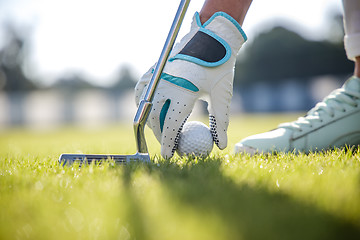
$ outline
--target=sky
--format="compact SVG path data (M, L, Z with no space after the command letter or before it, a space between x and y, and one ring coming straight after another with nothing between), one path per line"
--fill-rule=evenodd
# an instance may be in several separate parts
M0 0L0 48L4 43L5 36L2 28L4 22L11 22L24 29L24 34L30 35L29 56L25 69L28 75L46 85L52 83L61 76L74 73L80 74L97 84L106 86L111 84L118 73L120 66L125 64L132 67L134 71L139 76L157 61L178 6L179 0L69 0ZM326 17L332 12L342 12L341 0L254 0L246 17L243 27L250 41L260 32L279 22L298 32L305 37L316 40L322 38L329 30ZM200 11L204 0L192 0L178 37L179 39L188 32L194 11Z

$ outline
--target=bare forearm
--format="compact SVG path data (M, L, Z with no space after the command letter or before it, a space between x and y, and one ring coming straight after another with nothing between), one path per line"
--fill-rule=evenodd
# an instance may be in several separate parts
M206 0L200 12L200 18L202 23L206 22L215 12L217 12L221 11L226 13L233 17L241 25L243 24L246 14L251 4L252 0Z

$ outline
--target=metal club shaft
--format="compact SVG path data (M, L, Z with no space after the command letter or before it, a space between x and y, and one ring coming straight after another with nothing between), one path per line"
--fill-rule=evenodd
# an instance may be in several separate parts
M144 98L140 101L138 109L133 122L134 130L136 141L138 153L148 153L144 131L145 125L150 112L152 107L152 102L156 88L159 82L160 78L169 56L177 36L189 4L191 0L181 0L180 4L177 11L171 27L166 40L158 61L156 65L151 79L148 85Z

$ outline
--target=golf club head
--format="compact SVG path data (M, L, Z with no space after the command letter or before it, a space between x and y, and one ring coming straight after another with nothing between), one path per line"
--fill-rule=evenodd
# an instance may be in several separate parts
M71 165L75 163L79 163L80 167L81 166L85 164L87 165L93 163L91 162L95 162L95 164L100 164L105 161L109 160L113 160L116 164L125 164L133 162L146 162L146 163L150 162L150 158L149 154L137 153L133 155L125 155L103 154L62 154L59 158L59 164L63 166L67 165Z

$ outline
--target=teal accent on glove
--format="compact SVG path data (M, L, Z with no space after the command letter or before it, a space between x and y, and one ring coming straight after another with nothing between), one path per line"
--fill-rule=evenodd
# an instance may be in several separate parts
M178 86L194 92L198 92L199 91L198 87L197 87L191 82L183 78L177 77L164 73L162 73L160 78L164 80L174 84ZM154 69L152 69L151 73L155 72L154 71Z
M199 90L193 83L183 78L177 77L164 73L161 74L161 79L169 82L174 84L178 86L194 92L198 92Z
M167 99L164 104L161 110L159 118L160 122L160 127L162 133L163 129L165 118L169 108L171 101L170 99Z

